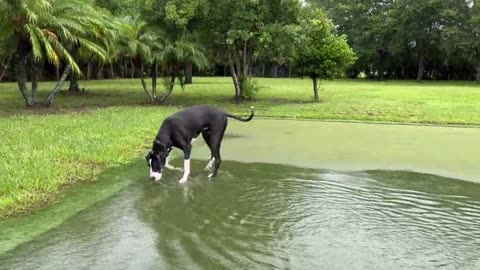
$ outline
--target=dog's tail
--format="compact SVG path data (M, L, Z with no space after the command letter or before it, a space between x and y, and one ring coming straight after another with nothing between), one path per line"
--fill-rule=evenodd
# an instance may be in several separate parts
M247 118L243 118L230 113L226 113L226 116L243 122L247 122L251 120L254 116L254 113L255 111L253 106L251 106L250 114Z

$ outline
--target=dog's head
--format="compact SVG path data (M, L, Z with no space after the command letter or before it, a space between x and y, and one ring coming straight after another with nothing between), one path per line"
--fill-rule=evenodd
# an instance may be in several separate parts
M168 156L168 152L166 148L162 145L158 144L157 145L155 141L152 151L149 151L147 155L146 154L146 159L147 163L150 168L150 178L154 178L157 182L160 180L162 176L162 172L165 165L167 156Z

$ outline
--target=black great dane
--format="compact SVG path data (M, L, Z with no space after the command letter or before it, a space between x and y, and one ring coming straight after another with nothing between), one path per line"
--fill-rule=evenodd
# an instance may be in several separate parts
M202 105L197 106L193 106L177 112L164 120L155 138L151 151L147 154L146 158L150 171L150 178L154 178L157 181L161 179L163 168L172 169L178 169L168 164L169 156L173 146L182 150L184 154L184 174L178 183L185 183L190 173L190 159L193 140L197 138L200 133L211 151L211 156L206 168L207 170L214 169L207 177L214 178L217 174L217 172L221 163L220 150L221 143L227 126L228 118L232 118L244 122L250 121L254 115L254 108L251 106L251 113L246 119L224 111L214 106Z

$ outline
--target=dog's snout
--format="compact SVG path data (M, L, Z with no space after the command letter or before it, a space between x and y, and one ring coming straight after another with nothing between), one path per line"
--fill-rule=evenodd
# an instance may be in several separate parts
M156 180L154 181L158 181L161 180L162 174L157 172L150 172L150 178Z

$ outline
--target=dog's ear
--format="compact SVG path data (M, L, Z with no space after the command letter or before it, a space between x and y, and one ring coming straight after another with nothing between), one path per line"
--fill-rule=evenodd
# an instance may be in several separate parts
M155 140L153 143L153 150L157 152L162 152L166 151L166 147L164 143L160 142L159 140Z
M151 151L149 151L146 156L146 158L145 156L148 165L150 168L150 162L149 161L151 158L153 154L153 152Z

